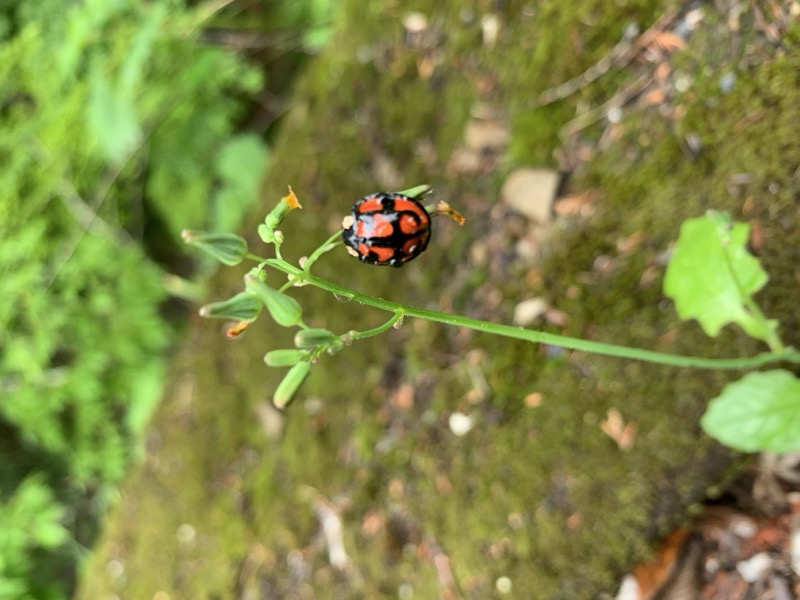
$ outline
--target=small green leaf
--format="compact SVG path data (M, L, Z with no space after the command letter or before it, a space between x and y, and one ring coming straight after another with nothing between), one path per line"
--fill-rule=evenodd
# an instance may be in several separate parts
M305 50L312 53L321 51L328 43L331 38L332 31L332 27L326 26L319 26L311 29L304 33L303 38L303 46Z
M431 185L423 184L404 190L399 193L416 199L430 192L432 188L431 189Z
M666 272L664 282L664 293L674 301L679 316L685 320L696 318L708 336L716 336L724 325L731 322L740 325L750 336L766 341L774 338L776 323L765 319L748 308L752 295L764 286L768 279L758 260L747 251L746 245L749 233L749 225L740 223L731 224L730 219L722 213L711 211L706 216L688 220L683 223L675 250Z
M751 373L739 380L725 386L720 395L713 399L701 420L701 426L710 436L735 449L748 452L762 451L785 452L800 449L800 381L791 373L785 370L778 369L769 371Z

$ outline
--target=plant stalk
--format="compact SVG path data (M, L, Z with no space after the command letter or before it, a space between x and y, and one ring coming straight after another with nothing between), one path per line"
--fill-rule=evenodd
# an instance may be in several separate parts
M360 293L307 273L281 259L266 259L261 262L339 297L354 300L364 305L414 318L418 318L496 335L596 354L671 366L724 370L750 369L773 363L784 362L800 364L800 353L790 348L777 352L765 352L752 357L734 358L712 358L678 355L599 342L533 330L522 327L493 323L459 315L454 315L407 305Z

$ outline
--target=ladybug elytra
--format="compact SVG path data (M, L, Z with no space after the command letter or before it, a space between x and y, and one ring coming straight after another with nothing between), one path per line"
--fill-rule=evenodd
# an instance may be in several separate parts
M343 230L342 237L349 253L366 263L399 267L421 254L427 247L431 234L431 221L429 213L418 201L411 197L397 192L383 192L365 196L354 204L351 214L345 217L342 223Z

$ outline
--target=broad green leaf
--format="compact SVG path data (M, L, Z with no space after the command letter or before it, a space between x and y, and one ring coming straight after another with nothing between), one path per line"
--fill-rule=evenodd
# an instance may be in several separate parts
M98 68L92 72L90 83L90 98L87 108L88 129L97 141L106 157L113 162L121 161L136 147L143 135L139 125L134 99L128 92L117 87Z
M738 381L728 384L717 397L712 400L701 420L701 426L710 436L735 449L750 452L759 451L786 452L800 449L800 381L791 373L785 370L776 370L750 373Z
M333 4L331 0L312 0L305 5L309 13L309 24L304 28L303 39L303 46L306 51L313 52L319 52L327 45L330 40L333 28L331 20Z
M729 216L711 210L706 216L687 220L683 223L673 256L668 266L664 281L664 293L675 302L677 312L681 319L696 319L708 336L716 336L726 323L736 323L753 337L767 341L774 333L776 322L766 320L750 311L747 306L753 294L763 287L769 278L757 259L748 252L746 246L749 233L749 225L740 223L731 224Z
M223 147L215 162L215 170L221 182L220 190L214 199L212 222L214 231L232 231L238 228L249 207L258 199L260 188L267 165L267 148L257 136L247 134L234 137Z

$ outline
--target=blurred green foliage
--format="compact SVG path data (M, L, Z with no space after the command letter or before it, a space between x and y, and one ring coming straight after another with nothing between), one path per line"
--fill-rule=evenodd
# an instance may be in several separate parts
M58 580L53 578L50 573L37 568L37 555L65 544L70 539L70 533L62 524L65 510L55 499L51 490L39 476L31 476L24 480L11 499L0 505L0 565L3 575L0 579L0 598L58 598L62 596Z
M129 462L134 447L158 399L164 368L164 354L173 331L158 311L165 298L162 268L152 260L162 246L177 246L180 228L232 228L256 196L268 157L260 137L233 133L247 98L262 88L262 75L233 52L202 42L203 21L214 11L202 6L188 10L180 0L39 0L35 2L0 2L0 227L0 433L0 598L66 598L77 559L96 532L96 521Z

